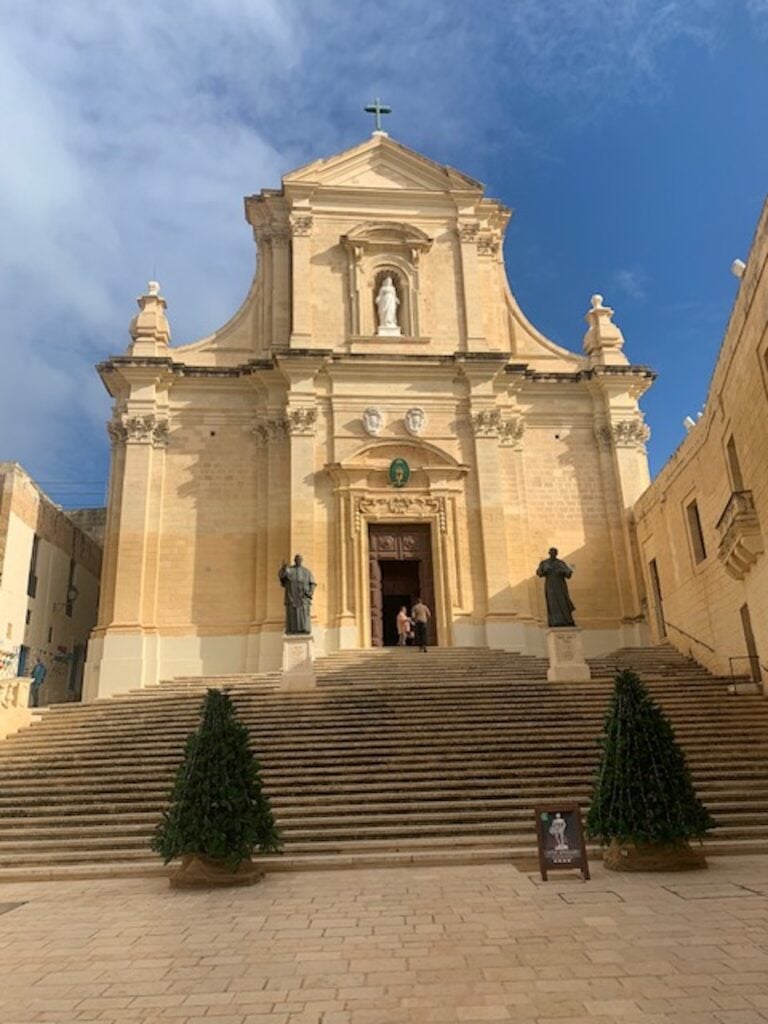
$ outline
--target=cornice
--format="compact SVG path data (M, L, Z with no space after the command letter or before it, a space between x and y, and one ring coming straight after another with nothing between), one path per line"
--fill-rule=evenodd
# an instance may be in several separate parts
M651 382L656 379L657 372L649 367L641 365L599 366L572 371L548 371L534 370L526 364L510 364L505 367L505 373L511 376L516 376L538 383L576 383L595 380L601 377L620 378L640 378Z

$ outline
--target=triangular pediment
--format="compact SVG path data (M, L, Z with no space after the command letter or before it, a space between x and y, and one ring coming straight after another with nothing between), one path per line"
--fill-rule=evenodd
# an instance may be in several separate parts
M318 160L283 177L284 186L299 185L311 185L335 188L366 189L389 189L446 192L455 191L483 192L481 183L449 167L441 165L384 135L375 135L358 146L326 159Z

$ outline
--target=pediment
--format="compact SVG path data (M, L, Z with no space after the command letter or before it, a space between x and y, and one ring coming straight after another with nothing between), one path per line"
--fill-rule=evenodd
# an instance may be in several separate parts
M375 136L358 146L326 159L316 161L283 177L283 186L300 185L311 185L334 188L436 191L469 191L482 193L483 187L479 182L449 167L441 165L383 135Z

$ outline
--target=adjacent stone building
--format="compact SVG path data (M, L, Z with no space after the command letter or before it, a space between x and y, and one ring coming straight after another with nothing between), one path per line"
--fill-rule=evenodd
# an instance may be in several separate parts
M72 521L66 512L52 502L17 463L0 463L0 680L28 674L39 656L48 670L41 697L45 704L80 698L88 637L96 622L101 564L101 546Z
M256 276L243 306L222 329L194 344L172 349L165 302L154 282L140 300L127 351L100 364L99 371L113 400L112 463L100 616L89 650L87 695L108 694L180 674L264 671L280 665L284 613L277 569L299 552L318 580L312 616L318 653L391 643L397 608L421 595L434 610L432 641L443 646L481 645L539 654L545 651L546 613L536 567L552 544L575 569L570 589L588 655L646 641L642 587L631 534L631 509L649 482L645 443L648 433L637 403L655 375L628 360L612 312L596 294L588 311L583 353L573 353L544 337L524 316L506 279L501 244L512 211L485 195L480 183L376 133L360 146L285 175L282 186L245 199L245 214L258 246Z
M667 639L718 674L750 675L756 681L768 682L768 556L764 553L768 520L768 202L762 212L710 386L704 413L636 506L637 537L648 597L651 628L655 640Z

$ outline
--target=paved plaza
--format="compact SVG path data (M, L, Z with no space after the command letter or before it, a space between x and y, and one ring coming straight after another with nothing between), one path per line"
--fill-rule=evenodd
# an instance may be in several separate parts
M271 874L253 889L195 893L171 891L162 877L0 885L0 1020L5 1024L70 1024L93 1021L115 1024L379 1024L506 1021L551 1024L757 1024L768 1020L768 859L757 857L713 859L708 872L636 876L608 873L598 864L589 883L562 872L546 882L508 864Z

